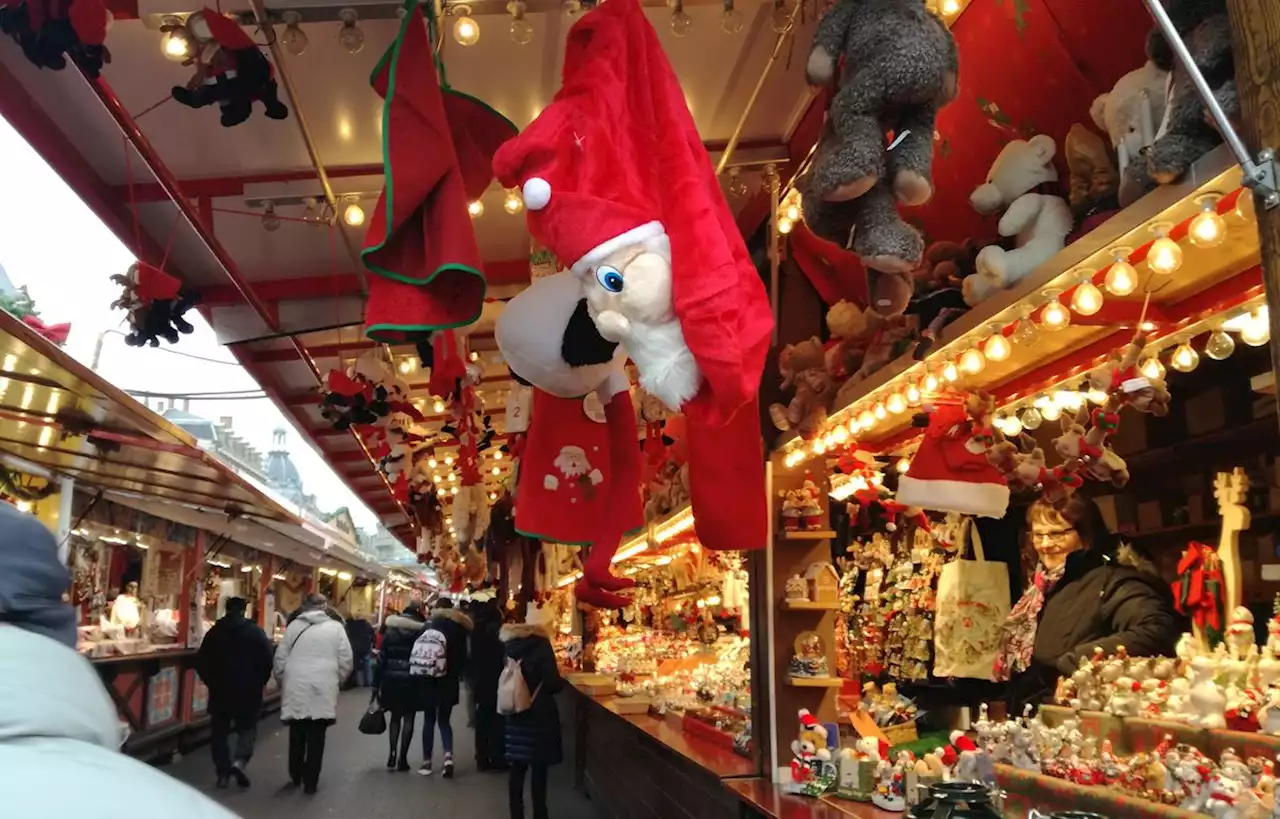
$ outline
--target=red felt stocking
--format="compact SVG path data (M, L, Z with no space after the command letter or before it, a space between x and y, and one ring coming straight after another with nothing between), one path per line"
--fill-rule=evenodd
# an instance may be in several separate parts
M638 504L638 491L641 469L640 453L635 440L634 410L629 390L622 390L613 396L605 408L608 429L611 472L606 505L599 516L589 555L584 565L584 579L587 585L608 591L616 591L634 587L637 583L632 578L614 576L611 571L611 564L628 521L634 519L632 511Z

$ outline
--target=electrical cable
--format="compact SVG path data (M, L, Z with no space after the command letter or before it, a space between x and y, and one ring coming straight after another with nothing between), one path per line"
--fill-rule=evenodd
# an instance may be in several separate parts
M227 393L161 393L127 389L123 391L134 397L179 400L206 401L260 400L270 398L264 391L251 391Z
M188 358L218 364L234 366L240 366L239 362L217 359L188 353L169 347L156 347L152 348L147 348ZM114 329L109 329L103 332L115 335L126 337L130 334Z

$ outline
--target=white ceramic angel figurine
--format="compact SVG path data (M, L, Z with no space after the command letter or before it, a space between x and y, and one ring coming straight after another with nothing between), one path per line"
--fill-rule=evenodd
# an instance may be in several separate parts
M1142 683L1153 677L1153 664L1156 658L1146 657L1140 658L1130 658L1126 671L1126 676L1137 682Z
M1177 674L1177 664L1175 660L1167 657L1159 657L1154 660L1152 664L1152 677L1158 680L1167 681L1172 679Z
M1213 656L1196 656L1191 663L1191 688L1189 696L1191 715L1190 721L1202 728L1223 729L1226 725L1224 713L1226 709L1227 698L1215 679L1223 654L1221 644Z
M1170 695L1170 690L1168 682L1152 677L1141 683L1141 695L1140 714L1160 717L1166 716L1166 708Z
M1188 632L1184 632L1181 636L1176 646L1175 652L1183 671L1188 669L1192 660L1201 653L1201 648L1198 641L1192 633Z
M1280 735L1280 687L1273 685L1267 689L1265 702L1259 713L1259 720L1262 732L1273 736Z

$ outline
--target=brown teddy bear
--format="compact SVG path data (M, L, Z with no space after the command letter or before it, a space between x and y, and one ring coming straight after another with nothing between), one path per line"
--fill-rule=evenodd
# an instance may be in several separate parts
M769 409L771 418L776 428L783 432L795 430L806 439L818 433L825 423L828 409L836 391L836 382L826 368L824 346L816 335L804 341L787 345L779 354L779 370L783 377L782 388L794 387L794 395L787 404L773 403Z
M1069 203L1077 226L1065 241L1070 244L1108 218L1118 210L1119 173L1111 160L1109 152L1102 138L1078 122L1071 127L1065 141L1065 152L1070 179Z
M846 300L841 300L829 308L826 315L826 323L832 339L827 342L825 352L825 367L834 379L841 381L860 368L865 352L865 342L859 344L859 340L864 334L868 323L865 313L855 304Z

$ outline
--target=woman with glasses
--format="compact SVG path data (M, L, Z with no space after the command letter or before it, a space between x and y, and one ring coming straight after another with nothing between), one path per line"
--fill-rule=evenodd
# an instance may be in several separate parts
M1027 516L1030 543L1034 551L1035 569L1021 599L1014 606L1002 630L1001 645L995 668L997 679L1011 681L1011 705L1042 701L1053 691L1059 676L1074 673L1082 657L1091 656L1097 647L1110 656L1122 645L1131 656L1171 656L1187 623L1175 612L1169 584L1162 580L1153 564L1110 532L1095 502L1076 493L1057 506L1041 498L1030 506Z

